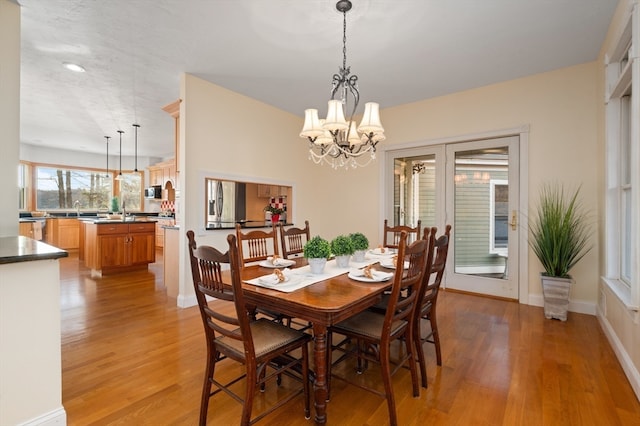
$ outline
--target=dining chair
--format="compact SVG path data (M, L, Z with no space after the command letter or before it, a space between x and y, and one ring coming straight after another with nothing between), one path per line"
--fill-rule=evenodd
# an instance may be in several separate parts
M403 231L407 232L408 236L408 242L416 241L420 238L421 224L421 220L418 220L416 227L412 227L404 225L392 226L388 226L388 221L386 218L384 221L383 246L391 248L398 248L398 244L401 232Z
M417 358L420 368L421 379L423 388L427 388L427 381L425 359L423 348L425 342L431 343L435 345L436 357L438 366L442 365L441 349L437 323L436 309L439 290L444 273L448 254L448 250L450 238L451 225L446 225L444 234L437 238L432 246L432 253L435 249L435 254L431 254L433 259L431 263L428 267L423 279L423 284L419 302L414 318L415 325L414 330L414 341L416 346ZM424 336L421 335L421 324L423 318L430 321L430 332ZM435 237L432 232L431 239L432 241Z
M228 252L223 254L215 248L208 246L197 246L194 237L194 233L190 229L187 233L193 283L204 328L207 346L207 356L206 369L202 392L199 425L206 426L209 399L218 392L223 391L243 405L240 425L252 424L302 393L304 397L304 417L310 419L310 400L308 343L311 339L310 335L265 319L251 320L244 299L240 274L241 261L235 235L231 234L227 238L229 246ZM302 387L292 391L256 417L252 418L252 409L257 386L264 390L264 383L275 377L279 386L282 373L302 381ZM217 363L228 358L245 365L244 374L224 384L213 378ZM207 296L233 303L235 307L235 316L229 316L226 311L213 309L208 305ZM231 274L231 286L222 282L222 266L228 262ZM231 390L230 386L243 379L247 379L243 396ZM300 350L301 357L297 357L291 352ZM266 374L268 366L275 371ZM212 385L217 388L212 392Z
M236 224L236 233L237 243L241 268L244 268L246 265L266 260L271 256L280 254L278 252L276 226L273 224L270 231L265 231L261 229L254 229L244 233L240 224ZM268 309L257 307L256 312L263 314L275 321L288 325L291 325L291 317Z
M396 268L393 278L392 289L387 310L383 313L366 310L359 313L330 327L328 331L327 341L332 342L333 333L343 335L344 339L335 345L331 345L331 350L341 352L340 358L331 363L331 355L327 364L327 381L329 392L332 376L349 382L387 399L390 423L392 426L397 425L397 418L394 393L391 377L399 368L406 364L411 374L414 398L419 396L419 389L415 356L415 346L413 342L413 316L418 293L426 267L428 247L427 241L420 239L407 245L407 231L401 231L398 247L398 259L405 259L409 262L407 267L402 263ZM385 392L353 382L344 377L332 373L333 367L344 360L355 357L357 361L357 372L362 373L362 360L380 363ZM391 359L391 343L397 340L403 341L405 348L396 359ZM401 299L400 295L403 290L407 290L408 296Z
M279 222L278 227L280 236L281 248L282 249L281 254L283 258L288 259L292 257L300 257L303 253L304 246L310 239L310 232L309 221L305 220L305 228L292 227L285 229L283 224Z
M265 231L261 229L252 229L247 232L243 232L240 224L236 224L236 235L241 268L248 264L265 260L270 256L278 255L277 238L275 225L272 226L270 231Z

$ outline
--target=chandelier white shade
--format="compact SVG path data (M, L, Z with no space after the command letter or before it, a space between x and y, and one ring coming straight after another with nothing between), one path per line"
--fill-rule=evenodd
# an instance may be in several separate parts
M353 6L349 0L341 0L336 3L336 9L343 14L343 64L339 69L339 73L333 75L332 82L331 98L328 102L327 115L325 119L319 118L317 109L305 109L305 119L300 136L309 140L309 158L317 164L326 163L335 169L340 168L355 168L369 164L375 157L377 143L385 139L384 130L380 119L378 103L372 102L365 103L365 108L360 125L356 127L354 117L360 96L357 84L358 75L350 75L350 67L346 67L346 13ZM345 110L349 103L348 94L352 97L352 105L348 122L345 118ZM341 99L334 99L336 93L340 93Z

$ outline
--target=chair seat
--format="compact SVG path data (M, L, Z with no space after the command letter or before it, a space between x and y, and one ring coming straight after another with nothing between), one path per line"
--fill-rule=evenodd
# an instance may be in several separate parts
M264 318L262 318L250 323L256 358L260 358L264 355L291 345L298 345L300 341L311 340L310 335L274 322ZM215 339L216 344L224 348L238 358L244 358L244 346L242 341L229 338L223 336ZM235 331L239 334L241 330L237 329Z
M342 334L347 334L352 335L357 334L367 338L380 339L382 334L385 316L376 312L368 311L364 311L339 323L331 327L332 331ZM395 320L391 325L391 331L390 335L394 335L402 330L408 323L403 320Z

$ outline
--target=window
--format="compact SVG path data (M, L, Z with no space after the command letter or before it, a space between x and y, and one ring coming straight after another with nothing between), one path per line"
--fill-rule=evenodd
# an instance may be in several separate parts
M121 206L124 201L126 211L141 211L143 206L142 195L142 181L141 174L137 173L122 173L122 179L118 181L120 186L120 193Z
M640 186L640 138L639 123L640 102L635 93L640 82L635 63L639 59L633 54L634 44L640 43L632 43L633 26L640 24L640 15L637 6L628 19L617 42L606 56L606 144L607 148L606 199L606 262L605 281L628 307L637 307L640 303L640 290L638 262L640 247L639 240L640 212L635 210L638 204L637 199Z
M112 191L112 180L110 175L106 175L104 171L67 169L53 166L37 166L35 187L36 193L36 209L44 211L63 209L97 210L109 208Z
M27 210L28 202L27 193L28 195L28 182L27 175L29 167L24 163L20 163L18 167L18 210Z

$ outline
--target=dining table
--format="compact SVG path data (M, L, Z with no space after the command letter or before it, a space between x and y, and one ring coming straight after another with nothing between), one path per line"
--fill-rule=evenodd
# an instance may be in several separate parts
M338 269L334 259L327 262L327 273L311 277L306 259L302 258L291 259L295 262L287 268L293 274L300 273L312 283L295 289L289 288L285 291L278 290L276 285L268 286L257 285L260 278L273 274L273 267L264 266L265 262L256 265L246 266L241 269L241 275L243 291L248 308L254 311L257 307L264 308L290 316L298 321L309 323L313 332L313 370L314 374L313 391L316 424L325 424L327 420L327 365L331 352L330 342L327 341L327 331L329 327L354 315L370 307L379 301L383 292L391 287L393 271L378 265L379 259L368 257L363 264L351 262L350 267ZM369 282L352 278L353 271L370 264L380 274L386 274L386 279L379 281ZM230 274L227 270L222 279L230 280Z

